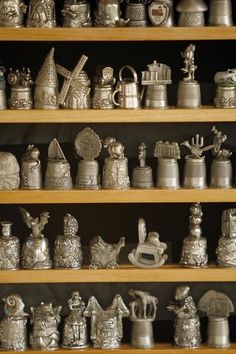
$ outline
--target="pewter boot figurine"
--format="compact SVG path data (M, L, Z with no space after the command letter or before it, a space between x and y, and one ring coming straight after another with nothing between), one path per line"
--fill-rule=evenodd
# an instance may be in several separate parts
M198 304L198 310L201 311L206 312L208 317L208 333L207 344L209 347L220 348L226 348L230 346L230 338L228 318L231 312L234 312L234 307L232 302L229 297L222 293L213 290L209 290L202 296Z
M152 1L148 8L148 12L150 20L154 26L167 27L171 27L174 25L173 14L174 16L173 4L173 0L155 0L153 1Z
M20 171L20 167L15 156L9 152L0 152L0 189L5 190L18 189L20 184L20 177L19 173Z
M191 206L190 211L191 214L189 218L190 225L189 226L189 232L188 236L184 240L180 260L180 264L186 267L194 268L198 267L202 268L207 266L208 259L207 250L207 239L201 236L202 232L200 225L202 221L202 209L199 203L196 203Z
M202 0L181 0L178 4L176 8L177 12L179 12L180 13L178 22L178 26L183 27L187 26L188 27L201 27L205 25L204 12L206 12L208 8L204 1Z
M126 0L125 17L126 20L129 20L128 25L130 27L146 27L148 24L148 19L146 5L149 1L147 0L139 0L136 2L130 2L130 0Z
M0 110L4 110L7 109L6 91L6 83L4 73L5 75L6 70L4 66L0 66Z
M85 303L80 296L79 291L74 291L71 296L67 303L70 310L70 313L65 319L63 330L62 346L63 348L76 349L85 348L88 346L87 341L87 329L86 318L82 315L85 308Z
M151 167L146 165L146 145L145 143L141 143L138 148L139 152L139 156L138 156L140 163L141 164L133 169L132 178L132 187L135 188L149 188L153 187L153 182L152 169Z
M24 189L41 189L42 187L42 176L41 163L39 159L40 152L38 148L33 145L28 145L27 149L22 158L21 165L21 188Z
M90 4L85 0L65 0L63 5L64 7L62 11L61 12L63 16L63 27L79 28L80 27L88 27L92 26L92 23L90 13Z
M126 26L129 20L124 20L124 19L120 17L121 13L120 8L120 4L119 0L97 0L97 7L94 13L95 21L94 20L94 25L100 27L122 27Z
M3 269L14 270L19 268L20 260L20 244L19 239L15 236L12 235L11 229L12 223L8 221L3 221L1 222L2 230L2 234L0 238L0 269Z
M130 320L132 321L131 340L131 346L137 348L143 349L154 348L154 343L152 323L156 318L158 299L148 292L132 289L127 293L135 299L129 304L130 312Z
M24 26L24 15L27 11L27 7L22 0L0 0L0 27L11 27L16 28Z
M113 74L114 70L110 67L101 67L97 68L97 73L94 82L95 84L93 89L92 104L92 108L95 109L112 109L114 108L114 104L112 98L114 90L114 85L116 81L116 80Z
M78 224L77 219L70 215L71 214L67 214L64 218L64 235L58 235L55 241L54 265L55 268L70 268L77 269L81 268L83 258L81 246L80 238L77 234L78 228Z
M236 108L236 69L228 69L227 71L223 72L217 72L214 78L214 82L216 83L216 92L214 100L214 103L217 108Z
M122 317L129 317L129 311L125 305L121 296L117 294L114 298L112 303L107 309L102 309L95 297L91 296L89 299L88 304L84 312L84 317L91 317L91 339L95 348L106 349L114 349L119 348L122 338L123 334L123 330Z
M21 351L27 349L27 331L26 326L28 314L23 311L25 306L21 297L16 294L12 294L2 299L5 304L4 309L5 317L1 320L0 325L0 341L1 345L0 347L2 350L13 351Z
M49 28L56 27L56 18L55 5L54 0L30 0L29 7L28 17L26 23L26 27Z
M33 82L31 78L31 74L29 68L25 69L24 67L21 72L18 68L14 73L11 68L9 73L8 76L8 82L11 87L11 91L9 101L8 99L9 108L12 109L32 109L33 107L33 102L31 88Z
M210 0L209 15L209 25L212 26L233 26L232 9L232 5L231 0Z
M175 316L176 316L174 324L175 329L174 342L177 347L186 348L199 348L201 340L200 327L200 322L199 317L197 314L197 308L193 299L189 294L190 290L189 286L184 285L176 288L175 295L175 301L170 303L167 307L167 310L174 312Z

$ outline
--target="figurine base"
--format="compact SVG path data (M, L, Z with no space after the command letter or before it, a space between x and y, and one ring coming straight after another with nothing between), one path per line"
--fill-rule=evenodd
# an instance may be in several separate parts
M64 161L53 161L48 160L45 178L45 189L49 189L56 190L56 189L63 190L72 189L73 185L72 183L72 179L70 173L70 166L68 162Z
M154 346L153 331L152 324L152 320L146 319L137 319L133 321L131 318L132 323L131 342L131 346L135 348L146 349L155 347Z
M200 329L200 325L199 318L200 317L197 316L190 318L176 318L175 327L175 337L174 335L175 342L175 346L181 348L187 348L191 349L198 348L200 345L201 340Z
M77 172L75 188L78 189L85 189L87 190L92 189L92 190L101 188L100 184L99 165L97 161L92 161L81 160L78 164L78 168Z
M217 108L235 108L236 106L236 87L234 86L217 86L216 91L216 96L214 99L214 103Z
M212 163L211 168L210 187L213 188L218 188L227 189L232 188L232 166L230 160L220 160L214 159Z
M192 80L187 81L181 80L178 87L177 98L177 107L180 108L187 108L191 109L196 108L200 108L201 106L201 96L200 85L196 82L198 81Z
M215 348L227 348L231 345L230 341L229 332L229 327L228 318L226 317L209 317L208 320L208 335L207 346Z
M164 189L176 189L180 188L179 173L178 162L174 159L168 159L164 158L166 159L158 159L157 179L156 186L157 188Z
M146 188L152 188L153 186L153 180L152 171L151 167L147 166L142 167L140 166L133 168L132 181L132 187L135 188L145 189Z
M207 187L206 178L206 168L205 161L204 157L198 158L194 158L190 156L186 156L185 158L184 173L184 177L183 188L196 189L204 189Z
M61 347L67 349L73 349L71 350L76 349L83 349L88 347L89 345L88 344L84 345L71 346L67 345L61 344Z

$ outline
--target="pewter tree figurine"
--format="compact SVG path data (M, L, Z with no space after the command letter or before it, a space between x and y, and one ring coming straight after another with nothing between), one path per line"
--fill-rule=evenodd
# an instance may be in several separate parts
M146 165L146 149L147 147L145 143L141 143L138 147L139 154L138 157L140 164L141 165L137 166L133 169L132 178L132 187L135 188L149 188L153 187L152 167Z

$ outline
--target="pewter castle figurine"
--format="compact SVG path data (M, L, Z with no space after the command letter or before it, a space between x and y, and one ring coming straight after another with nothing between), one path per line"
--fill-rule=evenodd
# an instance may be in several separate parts
M131 253L128 256L129 261L134 265L141 268L157 268L163 265L166 261L168 257L164 252L167 248L167 244L159 241L159 234L156 232L149 232L147 236L145 220L140 217L138 224L138 231L139 243L136 249L133 249Z
M91 252L90 268L97 269L106 268L111 269L115 269L119 267L118 262L118 258L121 248L125 246L125 238L123 237L122 236L117 244L109 244L104 241L101 236L97 236L95 237L94 237L90 244L90 254Z
M65 0L64 3L64 7L62 11L61 12L63 16L63 27L70 27L74 28L83 27L90 27L92 24L90 13L90 4L85 0Z
M153 1L152 1L148 8L148 12L150 20L154 26L168 27L172 27L174 25L173 14L174 10L173 9L173 0L155 0Z
M40 214L40 218L33 218L26 209L20 207L20 211L24 222L32 232L26 241L23 245L22 254L22 268L31 269L47 269L52 267L52 262L50 258L49 248L48 241L42 233L44 227L48 222L49 214L48 212L44 212Z
M16 28L21 27L24 25L24 15L27 11L27 7L22 0L0 0L0 27L12 27Z
M5 77L4 75L6 71L5 67L0 65L0 110L5 110L7 108L6 91L6 84Z
M228 318L231 312L234 312L234 307L229 297L222 293L213 290L209 290L202 296L198 304L198 310L201 311L206 312L208 317L208 333L207 344L209 347L222 348L226 348L230 346L230 338Z
M54 268L71 268L78 269L81 267L83 259L80 238L77 234L78 230L78 223L75 217L71 216L70 214L66 214L64 218L64 235L58 235L55 241L54 262Z
M19 174L20 170L20 167L14 155L9 152L0 152L0 189L6 190L13 189L18 189L20 184L20 178Z
M205 25L204 12L206 12L208 8L204 1L202 0L181 0L178 4L176 8L177 12L179 12L180 13L178 22L178 26L183 27L187 26L188 27L200 27Z
M118 0L98 0L97 3L97 7L95 10L94 15L95 19L94 21L94 25L100 27L122 27L126 26L129 20L124 20L124 19L120 17L121 13L120 8L120 1Z
M149 292L131 289L128 293L135 299L129 304L130 310L130 320L132 321L131 340L131 346L137 348L145 349L152 348L154 345L153 332L152 323L156 318L158 299L150 294Z
M188 236L184 240L180 260L180 264L186 267L193 267L191 268L199 267L203 267L207 266L208 259L207 250L207 239L201 236L202 232L200 225L202 221L202 209L199 203L196 203L191 206L190 211L191 214L189 218L190 225L189 226L189 232Z
M149 24L148 23L146 4L151 1L147 0L136 0L136 2L130 2L130 0L126 0L125 17L126 20L129 20L128 25L130 27L145 27Z
M209 15L209 25L212 26L233 26L232 9L232 5L231 0L210 0Z
M140 165L135 167L133 170L132 177L132 187L135 188L149 188L153 187L153 182L152 169L151 167L146 165L146 145L145 143L141 143L138 148L139 152L138 158L140 162Z
M2 230L2 234L0 238L0 269L5 269L14 270L19 268L20 260L20 244L19 239L15 236L12 235L11 229L12 223L8 221L3 221L1 222Z
M29 5L29 10L27 19L26 24L27 27L40 27L38 28L44 27L49 28L56 27L56 18L55 5L54 0L30 0Z
M97 109L112 109L114 108L114 104L112 98L114 89L114 85L116 81L116 80L113 74L114 70L110 67L102 67L104 66L97 68L97 71L94 83L92 102L92 108Z
M11 68L8 77L8 82L11 87L10 97L8 101L9 107L11 109L32 109L33 107L33 101L32 96L31 87L33 83L30 71L28 67L27 69L23 68L22 70L17 69L14 73L12 69Z
M41 189L42 187L42 176L41 163L39 158L40 152L38 148L33 145L28 145L27 149L23 156L22 155L21 168L21 188L24 189Z
M98 189L101 187L100 184L99 163L95 158L99 156L102 146L101 141L99 137L91 128L87 127L80 132L77 136L75 140L75 147L77 154L84 159L78 162L76 181L75 188L82 189Z
M12 294L3 298L4 304L5 302L4 311L5 315L4 316L0 323L0 343L1 343L0 347L2 350L13 351L19 351L26 350L27 346L27 335L26 326L28 314L23 311L25 306L22 299L18 294Z
M87 341L87 329L86 318L82 315L85 308L85 303L80 296L79 291L73 291L71 297L68 301L68 306L70 310L70 313L65 319L63 330L62 347L65 348L77 349L81 348L85 348L88 346Z
M217 108L235 108L236 106L236 69L228 69L227 71L223 72L218 72L215 74L214 81L217 85L216 90L216 94L214 99L214 103Z
M170 303L167 307L168 310L174 312L176 318L174 324L175 331L174 338L174 342L177 347L186 348L198 348L201 342L200 325L199 317L197 314L197 309L195 303L193 299L189 294L190 290L189 286L184 285L176 288L175 295L175 301Z
M123 333L122 317L129 317L129 311L125 305L121 296L117 294L114 298L112 304L107 308L103 310L94 296L91 296L89 299L88 304L84 312L84 317L91 317L91 333L90 337L92 341L95 348L108 349L115 349L119 347L122 339Z
M31 319L31 323L33 326L32 332L30 335L30 343L33 349L47 350L51 350L58 349L59 345L59 332L57 328L60 321L60 316L61 306L57 306L53 307L52 303L46 304L43 301L39 306L34 308L32 307L30 308L32 315Z

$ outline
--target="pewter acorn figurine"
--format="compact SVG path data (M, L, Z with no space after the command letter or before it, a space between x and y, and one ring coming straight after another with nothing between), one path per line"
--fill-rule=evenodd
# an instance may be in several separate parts
M21 188L24 189L41 189L42 187L42 174L41 163L39 158L40 152L38 148L33 145L29 145L27 148L26 152L23 154L21 164Z
M202 0L181 0L178 4L176 8L177 12L179 12L180 13L178 22L178 26L183 27L187 26L188 27L201 27L205 25L204 12L206 12L208 8L204 1Z
M168 27L172 27L174 24L173 16L174 14L173 4L173 0L155 0L153 1L152 1L148 8L148 10L149 18L153 26Z
M20 243L18 238L17 237L12 235L11 229L12 223L8 221L3 221L1 222L2 230L2 234L0 238L0 269L4 269L13 270L18 269L20 264Z
M8 101L9 108L12 109L32 109L33 107L33 102L31 88L33 81L32 81L30 69L28 67L27 69L23 68L22 70L17 69L15 72L11 69L8 75L8 82L11 87L10 97Z
M223 72L218 72L215 74L214 81L216 85L216 92L214 100L214 103L217 108L235 108L236 106L236 69L228 69L227 71Z
M27 11L27 7L22 0L0 0L0 27L11 27L16 28L24 26L24 15Z
M135 167L133 170L132 177L132 187L135 188L144 188L142 189L154 187L153 186L152 168L151 167L146 165L146 145L145 143L141 143L138 148L139 152L139 154L138 158L140 162L140 165Z
M27 27L48 28L56 27L56 17L55 4L54 0L30 0L29 5L28 17L27 18L26 25Z
M65 0L64 3L63 8L61 12L63 16L63 27L79 28L80 27L90 27L92 24L90 13L90 4L85 0Z

